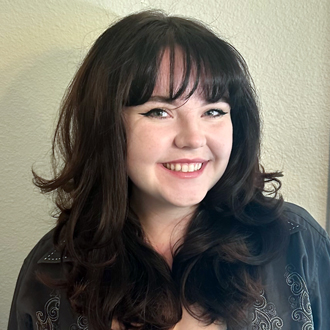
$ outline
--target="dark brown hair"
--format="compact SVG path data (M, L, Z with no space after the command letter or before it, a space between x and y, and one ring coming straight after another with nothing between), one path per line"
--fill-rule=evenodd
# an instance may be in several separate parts
M279 253L279 248L285 240L284 223L281 219L281 200L264 196L266 182L274 182L272 193L276 196L279 173L265 173L259 163L260 122L255 93L245 61L234 47L218 37L201 23L190 19L169 16L159 11L147 11L128 16L114 24L97 39L75 76L64 99L53 145L54 178L48 181L34 173L35 183L44 192L55 192L58 218L54 236L55 245L70 257L72 261L63 280L57 280L56 285L65 289L74 309L88 318L90 328L96 330L109 330L113 316L128 328L155 329L170 329L180 320L182 304L193 315L206 323L226 321L229 329L238 329L248 322L248 309L258 297L262 286L259 276L260 267ZM234 135L232 152L228 166L223 176L202 201L189 224L183 244L174 250L172 271L164 259L145 241L139 220L129 208L129 180L126 167L126 143L122 112L124 106L142 104L150 98L154 88L161 59L166 48L170 50L171 68L170 99L176 99L186 91L190 79L195 79L191 95L199 85L208 101L216 101L225 96L230 104ZM179 90L173 90L173 76L175 53L179 46L184 58L184 73Z

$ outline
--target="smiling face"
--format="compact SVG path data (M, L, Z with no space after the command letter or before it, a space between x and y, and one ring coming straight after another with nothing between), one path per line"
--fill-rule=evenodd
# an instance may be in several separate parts
M150 99L142 105L125 107L124 114L127 136L127 153L128 175L133 183L132 198L135 205L158 208L186 208L190 210L201 202L207 193L223 175L228 163L232 147L232 126L229 104L223 100L216 103L208 103L203 96L201 89L197 88L193 95L187 99L186 96L193 86L188 86L187 93L173 101L169 101L170 69L169 52L165 51L160 66L155 88ZM183 73L183 66L182 59L176 54L174 73L174 90L179 89Z

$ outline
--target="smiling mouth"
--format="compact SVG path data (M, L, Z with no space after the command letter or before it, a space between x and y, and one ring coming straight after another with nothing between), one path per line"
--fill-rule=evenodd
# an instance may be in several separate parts
M194 172L199 171L202 167L203 163L164 163L163 166L169 170L177 172Z

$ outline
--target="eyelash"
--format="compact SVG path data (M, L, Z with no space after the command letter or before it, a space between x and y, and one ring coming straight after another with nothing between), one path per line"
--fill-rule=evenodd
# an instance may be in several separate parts
M209 117L216 118L221 117L226 114L228 113L220 109L211 109L207 111L206 111L203 116L205 116L206 113L206 116L211 116ZM218 114L209 115L207 114L212 112L216 112Z
M159 108L154 108L156 109L151 109L150 111L143 113L139 113L142 115L146 117L152 118L165 119L170 115L166 112L166 110ZM215 118L221 117L227 113L220 109L210 109L203 114L203 116ZM165 116L163 116L159 114L162 113L167 115ZM213 116L211 113L213 112ZM215 115L214 113L215 111L216 113Z
M139 113L142 115L146 117L162 119L168 118L166 117L169 116L167 112L164 110L160 108L154 108L156 109L151 109L150 111L143 113ZM167 114L167 116L163 116L159 115L160 112ZM157 114L158 113L158 116Z

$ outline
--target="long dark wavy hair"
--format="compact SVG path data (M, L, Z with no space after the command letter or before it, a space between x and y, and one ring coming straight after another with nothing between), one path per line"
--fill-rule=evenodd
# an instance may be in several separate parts
M280 186L279 173L266 173L259 163L260 121L255 92L245 61L234 47L218 37L199 21L178 17L173 17L157 11L147 11L125 17L107 29L96 41L77 72L64 98L53 144L53 158L54 178L44 179L34 172L34 182L44 192L55 192L58 220L54 233L54 245L71 259L63 279L43 280L65 290L74 310L87 317L90 330L109 330L113 317L128 329L170 329L181 319L183 306L196 318L207 324L225 321L229 329L240 329L249 322L249 309L260 295L262 284L260 277L260 268L279 253L286 240L285 223L282 219L282 199L276 196ZM154 89L162 56L165 50L170 50L170 98L175 99L184 94L192 78L194 87L190 94L200 87L208 101L214 102L225 96L230 105L233 128L233 148L227 169L221 179L207 194L190 221L182 244L173 250L172 270L164 259L146 241L139 219L130 208L129 192L131 183L127 175L126 158L126 138L123 120L123 107L144 104L150 97ZM174 91L173 84L175 52L179 49L183 56L184 74L179 88Z

